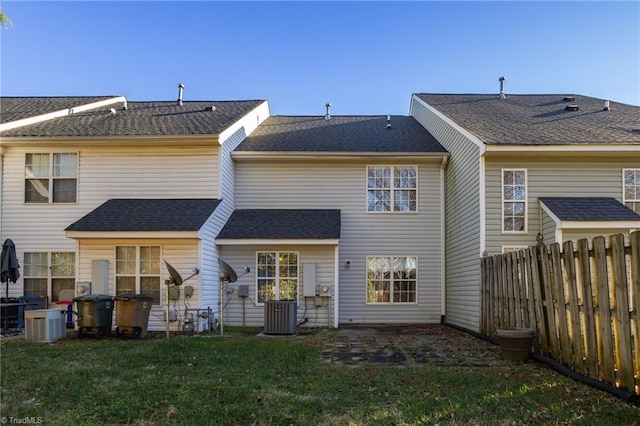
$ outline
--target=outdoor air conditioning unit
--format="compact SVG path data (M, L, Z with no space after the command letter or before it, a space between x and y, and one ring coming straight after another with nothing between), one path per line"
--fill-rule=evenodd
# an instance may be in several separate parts
M296 334L297 330L297 301L265 301L264 320L265 334L288 335Z
M41 309L35 310L25 311L25 340L35 342L50 342L66 336L66 319L64 313L64 309Z

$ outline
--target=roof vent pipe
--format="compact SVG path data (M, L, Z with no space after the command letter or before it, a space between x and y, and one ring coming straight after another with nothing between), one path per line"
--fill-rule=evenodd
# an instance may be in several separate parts
M390 114L387 114L387 120L386 127L387 129L391 129L392 125L391 127L391 118Z
M610 102L611 101L608 100L604 101L604 111L610 111Z
M325 106L326 108L326 114L324 118L325 120L329 120L331 118L330 113L331 103L327 102Z
M183 105L183 91L185 87L182 83L178 85L179 91L177 103L179 105Z
M500 99L505 99L504 85L504 81L507 79L503 76L502 75L499 79L500 85Z

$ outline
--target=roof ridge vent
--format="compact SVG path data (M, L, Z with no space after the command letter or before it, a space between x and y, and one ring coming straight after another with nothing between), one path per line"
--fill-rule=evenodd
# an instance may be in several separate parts
M570 104L565 107L565 110L570 111L579 111L579 106L576 104Z
M327 102L325 105L326 109L326 113L324 118L325 120L329 120L331 118L330 113L331 103Z
M575 100L575 96L566 96L562 99L563 101L564 102L574 102Z

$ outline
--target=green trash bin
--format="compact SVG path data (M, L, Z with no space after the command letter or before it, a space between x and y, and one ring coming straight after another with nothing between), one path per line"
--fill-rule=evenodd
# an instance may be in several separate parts
M76 304L78 320L78 337L83 337L89 334L92 334L99 339L111 334L112 321L114 305L112 296L99 294L91 294L72 298Z
M146 338L149 318L153 298L149 296L133 294L129 295L120 295L115 298L116 322L116 326L115 331L117 336L129 335L130 337L135 339Z

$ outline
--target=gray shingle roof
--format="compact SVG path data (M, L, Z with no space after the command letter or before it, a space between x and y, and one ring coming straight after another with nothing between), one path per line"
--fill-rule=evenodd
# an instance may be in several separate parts
M115 96L95 96L93 97L0 97L0 123L4 123L67 109L90 103L106 100Z
M515 144L538 145L569 144L640 144L640 107L610 101L610 111L604 111L604 100L580 95L506 95L506 99L499 99L498 94L428 94L423 93L415 95L488 144ZM569 111L565 109L570 103L579 106L579 111ZM562 101L567 96L574 96L574 101Z
M614 198L606 197L540 197L539 200L545 204L560 220L567 221L640 221L640 216Z
M126 111L121 103L107 106L1 132L2 137L104 137L217 135L263 102L262 100L246 100L244 101L185 101L181 107L174 101L138 102L129 100ZM38 98L20 98L21 102L30 103ZM116 110L115 115L110 112L111 108ZM214 106L216 108L212 111L206 109ZM3 104L6 98L2 98Z
M341 221L340 216L340 210L282 209L241 209L235 210L217 237L217 239L336 239L340 238Z
M67 231L106 231L110 232L127 231L195 231L199 230L219 205L220 200L214 199L110 199L65 229Z
M237 147L236 151L277 152L367 152L382 153L386 152L427 153L445 153L446 151L429 132L412 117L402 116L391 116L391 128L387 130L387 116L332 116L328 121L322 116L271 116L266 120L247 138Z

